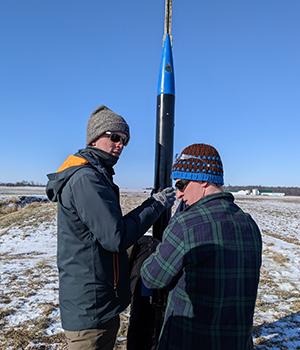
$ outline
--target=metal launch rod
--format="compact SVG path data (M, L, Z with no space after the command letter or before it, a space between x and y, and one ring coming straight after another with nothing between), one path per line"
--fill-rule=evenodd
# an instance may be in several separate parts
M172 40L171 32L172 28L172 0L166 0L165 3L165 11L164 28L164 33L163 40L165 40L166 35L169 34L171 38L171 42Z

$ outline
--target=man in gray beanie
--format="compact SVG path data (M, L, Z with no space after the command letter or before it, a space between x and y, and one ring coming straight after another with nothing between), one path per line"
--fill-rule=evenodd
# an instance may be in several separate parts
M119 315L130 303L129 271L127 249L141 237L159 217L165 209L171 207L175 200L175 192L171 187L153 195L132 211L123 216L120 205L118 186L113 183L114 167L130 138L129 126L124 119L105 106L100 106L88 119L86 147L75 154L68 157L57 172L48 175L47 195L50 200L58 203L58 254L57 258L59 273L59 297L62 326L65 331L69 350L113 350L119 326Z
M113 131L121 133L126 136L126 146L129 141L130 136L129 127L126 121L122 117L118 115L108 108L106 106L102 105L95 110L90 117L88 121L87 132L87 142L86 140L87 145L91 145L93 141L97 139L108 131Z

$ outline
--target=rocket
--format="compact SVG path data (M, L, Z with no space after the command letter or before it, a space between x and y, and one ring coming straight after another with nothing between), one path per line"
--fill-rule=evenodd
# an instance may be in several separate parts
M175 84L173 60L172 49L172 37L171 33L172 13L172 0L165 0L165 17L162 55L158 81L157 96L156 121L156 138L155 159L154 192L158 192L164 188L172 186L171 172L173 157L174 129L175 92ZM163 213L157 222L153 225L153 237L157 238L161 240L163 232L168 223L171 216L171 208Z
M159 73L157 95L156 128L155 162L154 185L153 192L157 192L172 185L171 174L173 155L174 123L175 89L173 60L172 53L171 19L172 7L172 0L165 0L165 27L163 39L163 47L161 63ZM134 338L131 329L138 329L145 326L147 331L143 333L143 349L151 350L157 348L159 336L161 331L167 297L167 292L164 290L150 290L146 288L141 279L141 286L138 293L133 293L133 304L137 305L134 309L135 317L130 316L130 325L128 335L127 349L134 350L140 349L139 340L135 341L138 337ZM161 241L163 232L167 225L171 216L171 209L164 212L153 226L153 237ZM147 315L147 324L146 326L142 322ZM143 295L143 301L140 299ZM134 341L129 339L135 339Z

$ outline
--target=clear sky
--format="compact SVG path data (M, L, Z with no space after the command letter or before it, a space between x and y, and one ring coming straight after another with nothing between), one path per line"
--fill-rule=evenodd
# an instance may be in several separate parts
M123 116L130 123L132 139L116 166L116 183L123 187L144 187L153 185L155 145L156 98L158 76L162 47L164 0L139 1L133 0L98 1L94 0L1 0L0 5L0 133L1 161L0 182L12 182L24 180L46 183L46 174L55 171L65 158L85 146L85 133L87 118L98 105L105 104ZM174 155L190 143L210 143L219 150L224 164L226 185L255 185L300 186L300 129L300 0L173 0L173 50L176 86L175 127Z

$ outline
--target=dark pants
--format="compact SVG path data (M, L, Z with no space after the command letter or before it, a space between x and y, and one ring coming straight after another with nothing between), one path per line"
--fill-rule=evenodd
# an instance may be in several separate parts
M91 329L76 331L65 331L65 335L67 339L68 346L68 350L113 350L119 328L120 324L119 315L113 319L103 324L101 328L97 329Z
M164 308L153 305L149 297L143 296L140 295L141 285L139 280L137 284L137 287L131 301L130 317L127 336L127 350L152 350L156 349L157 344L163 320L163 312ZM156 294L155 300L159 301Z

